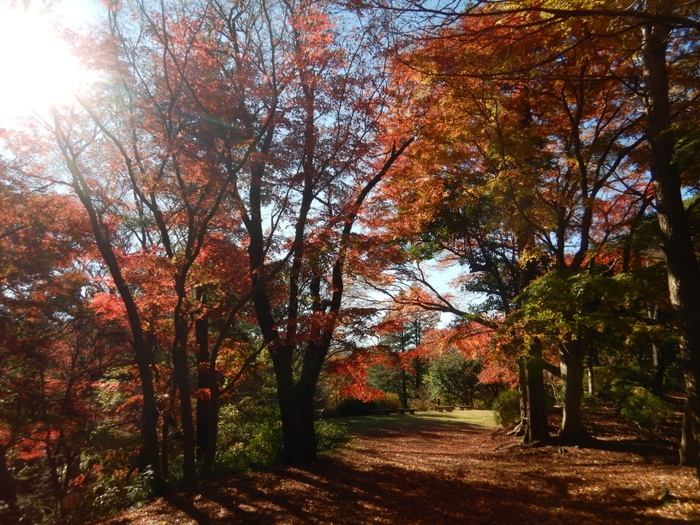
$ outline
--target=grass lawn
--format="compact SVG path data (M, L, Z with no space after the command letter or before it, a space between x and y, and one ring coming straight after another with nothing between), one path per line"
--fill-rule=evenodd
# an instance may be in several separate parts
M399 414L362 416L358 417L332 419L331 421L345 427L350 434L361 433L370 430L389 430L393 429L405 431L415 428L417 430L438 425L469 425L487 427L497 427L492 410L454 410L450 412L441 412L435 411L417 412L413 415L403 415Z

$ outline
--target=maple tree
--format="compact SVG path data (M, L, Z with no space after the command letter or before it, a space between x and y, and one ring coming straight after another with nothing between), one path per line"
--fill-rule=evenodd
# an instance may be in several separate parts
M330 4L301 2L279 5L279 19L286 21L289 39L287 52L273 57L272 82L285 89L278 94L277 119L268 129L265 140L260 143L259 155L251 165L247 189L237 188L234 194L249 238L248 253L252 284L256 287L274 266L284 264L284 271L254 292L252 298L257 322L270 353L275 372L282 423L285 460L291 463L307 461L316 457L313 402L317 382L330 347L341 310L348 259L361 247L362 235L353 231L359 210L412 140L386 131L380 119L387 103L386 82L380 59L372 54L371 40L360 32L351 40L347 30L340 30ZM289 263L277 253L282 246L290 248ZM263 224L269 214L272 228L267 235ZM268 202L270 194L279 196L277 201Z
M287 459L293 463L315 457L312 397L340 310L346 261L360 241L353 229L359 208L411 141L385 130L380 122L387 98L381 57L373 56L370 39L350 40L348 28L340 28L329 6L278 4L248 6L211 3L200 10L115 6L111 14L110 34L98 63L121 90L93 100L81 99L72 114L55 113L54 122L45 123L60 148L70 178L64 182L75 191L88 212L99 250L123 305L114 311L127 319L132 334L143 394L143 467L153 469L156 482L168 475L168 435L174 420L181 429L184 479L195 480L197 435L207 471L213 463L216 422L217 387L213 380L217 353L236 314L251 297L264 346L269 349L276 374ZM230 309L210 350L206 281L212 279L197 272L206 246L217 239L233 243L228 264L240 269L241 243L247 243L249 276L238 276L239 300ZM194 419L189 351L198 352L200 418L209 417L209 422ZM296 348L306 347L301 377L296 387L293 380ZM162 368L160 350L169 347L172 370ZM164 371L170 394L162 392ZM159 444L157 421L164 422ZM272 229L266 233L264 223L269 217ZM99 296L103 309L109 297Z
M114 453L115 442L107 443L101 440L112 433L111 425L115 420L100 400L100 389L108 371L129 365L124 356L123 334L120 327L101 322L88 301L91 289L89 265L92 249L87 218L76 201L70 196L38 193L21 173L9 167L3 174L0 193L5 218L0 238L0 289L2 295L0 353L0 446L2 465L1 498L9 503L9 519L38 521L45 515L67 516L79 502L88 478L96 479L103 468L96 459L97 454ZM17 486L32 488L18 491Z
M54 111L54 121L42 123L60 149L68 176L65 180L44 174L41 166L34 166L35 177L72 188L88 213L95 241L110 278L107 286L117 291L94 296L101 309L124 321L131 331L142 394L142 470L152 470L156 487L169 475L169 436L176 424L182 433L183 471L185 480L196 480L196 459L200 460L205 476L214 465L219 394L231 390L231 384L220 389L216 372L217 355L230 336L231 328L245 302L241 288L247 278L235 261L243 255L237 244L236 226L220 213L228 203L229 191L265 130L266 119L256 128L244 103L248 96L255 105L261 96L248 73L252 57L241 59L215 87L211 81L221 72L221 63L211 57L215 31L225 29L227 21L210 7L202 12L148 11L143 4L132 11L125 6L113 6L109 37L95 58L95 67L101 67L113 87L79 103L70 113ZM228 290L219 294L217 334L209 334L209 312L217 310L216 294L203 292L216 284ZM198 354L197 422L192 403L194 390L191 380L190 352ZM205 21L219 22L217 27L202 29ZM231 266L221 274L221 257ZM135 27L141 27L143 39L133 33ZM215 111L217 120L203 117ZM250 55L261 49L251 44ZM224 103L234 97L239 105Z

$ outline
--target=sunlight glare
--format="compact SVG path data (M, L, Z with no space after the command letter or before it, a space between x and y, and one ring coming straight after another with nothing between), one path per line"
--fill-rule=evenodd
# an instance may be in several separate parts
M71 54L67 44L58 37L49 16L32 9L26 12L8 7L0 2L0 103L0 118L27 116L32 112L41 112L53 105L71 103L73 94L87 79L87 72L81 67L77 58Z

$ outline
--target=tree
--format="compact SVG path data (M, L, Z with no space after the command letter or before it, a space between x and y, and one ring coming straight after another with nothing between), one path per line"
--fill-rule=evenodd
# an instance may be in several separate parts
M444 354L431 360L428 380L433 398L442 399L449 403L455 401L463 405L472 405L474 394L482 367L480 361L466 359L459 351L452 349Z
M468 312L468 319L495 327L483 314L497 310L507 317L514 309L514 297L548 269L578 271L592 264L606 243L627 230L629 224L647 205L648 178L638 167L642 128L635 101L630 101L622 84L605 74L615 64L621 71L620 57L598 47L596 42L584 42L555 61L539 63L522 72L509 55L516 43L536 49L551 49L590 30L573 22L522 36L486 17L477 21L467 19L455 30L443 30L440 38L411 50L404 60L410 63L413 83L433 86L429 93L424 90L412 120L419 123L421 141L413 148L412 161L395 181L392 197L400 204L395 229L414 241L413 253L427 256L441 252L469 266L469 276L462 289L486 295L479 311ZM547 432L542 375L542 351L534 338L526 348L513 337L513 346L522 349L522 390L530 399L524 402L531 440L547 439ZM576 338L560 349L560 361L569 374L563 374L566 412L560 438L574 441L585 435L579 413L585 339ZM432 307L455 310L441 299L432 303Z
M38 181L70 189L77 195L88 214L100 256L110 275L110 293L101 296L102 301L120 300L132 337L143 397L141 469L153 471L156 487L168 476L169 436L173 422L179 419L183 440L183 468L185 480L196 480L196 458L202 461L204 473L210 472L214 462L219 386L216 379L217 354L245 300L242 282L227 282L223 301L230 306L210 347L206 311L214 305L202 292L208 279L202 253L229 246L226 257L234 270L243 251L236 247L238 225L224 219L222 213L231 189L263 135L269 116L251 123L248 105L258 104L267 87L253 83L261 78L246 74L261 43L254 43L225 76L220 76L220 64L212 55L217 33L227 22L210 6L201 11L185 8L151 12L143 3L130 10L123 4L110 11L110 34L93 60L93 67L100 68L109 82L101 93L78 100L78 106L67 112L55 111L52 122L42 122L58 148L68 176L58 180L41 165L28 166ZM199 354L198 414L210 421L196 421L192 403L190 351ZM158 391L157 385L171 362L173 367L166 372L167 391ZM227 228L225 235L211 236L212 229ZM228 274L244 281L248 277L229 270ZM196 331L195 345L189 336Z
M422 384L428 369L428 361L423 346L423 335L438 322L434 315L419 312L399 311L400 317L395 317L393 312L389 313L376 327L376 332L379 337L377 349L384 349L384 360L374 367L374 380L368 380L368 386L376 388L385 392L393 392L399 396L402 407L409 407L409 400L419 397Z
M474 39L481 35L498 34L501 27L513 36L512 40L496 42L498 49L517 51L525 40L547 28L567 26L573 22L585 28L585 32L562 40L559 45L541 49L534 63L521 54L518 66L499 68L494 78L506 78L529 71L531 67L550 62L555 63L593 38L600 39L601 48L616 49L629 58L638 51L643 69L633 78L618 70L618 64L611 64L610 73L643 98L645 109L645 136L650 154L648 166L654 188L654 196L664 252L667 261L669 291L681 334L680 346L684 369L688 403L683 443L681 451L682 462L700 465L697 443L700 436L700 406L697 387L700 375L700 325L697 321L699 275L682 196L683 185L674 156L676 141L673 131L672 92L669 76L672 63L684 63L679 58L693 53L696 46L696 33L700 26L697 21L697 2L679 3L669 0L655 0L632 5L620 5L615 2L601 6L580 2L564 7L555 2L521 3L476 1L458 9L449 4L393 3L388 6L389 11L400 14L405 27L413 27L412 20L428 21L428 37L435 28L458 24L464 19L481 20L498 17L499 25L485 28L478 26L476 31L459 31L463 38ZM630 83L630 79L641 77L642 84Z
M92 257L87 218L74 197L34 192L23 175L8 169L1 174L0 195L4 216L0 240L0 438L0 472L3 498L9 505L9 515L0 512L1 519L38 521L41 513L57 518L84 512L89 503L78 506L88 478L95 478L101 467L96 466L98 454L115 453L112 444L102 442L101 438L108 433L112 421L100 400L99 388L110 370L126 365L120 329L107 323L100 325L97 313L90 303L93 288L86 262Z
M263 285L252 295L256 318L274 365L282 423L285 460L290 463L306 462L316 457L316 442L313 421L313 402L316 385L341 315L345 271L359 256L364 235L352 232L364 202L412 141L400 136L392 136L382 123L387 100L382 63L362 31L352 38L333 17L331 4L301 2L274 6L290 38L273 57L272 81L278 89L275 121L260 144L255 161L251 163L247 194L240 188L233 193L249 238L248 253L252 284L257 287L273 267L284 265L280 278ZM279 246L290 246L289 265L284 258L275 258ZM263 222L269 214L273 230L266 236Z

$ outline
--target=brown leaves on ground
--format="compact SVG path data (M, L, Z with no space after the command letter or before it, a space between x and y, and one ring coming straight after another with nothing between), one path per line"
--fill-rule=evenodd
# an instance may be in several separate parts
M670 441L642 441L622 425L612 425L603 418L595 429L597 438L585 447L524 447L503 432L466 423L458 414L431 419L424 416L387 416L386 426L354 431L355 439L341 450L304 467L278 469L200 483L195 488L172 495L114 519L103 525L206 524L431 524L579 524L655 524L700 523L700 494L693 468L675 466L677 458Z

